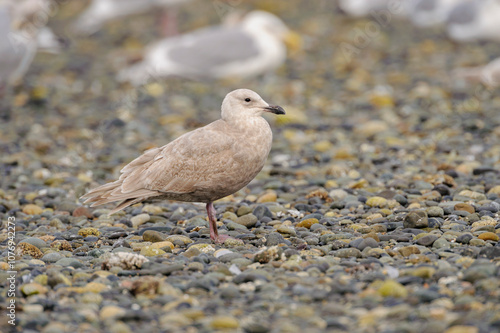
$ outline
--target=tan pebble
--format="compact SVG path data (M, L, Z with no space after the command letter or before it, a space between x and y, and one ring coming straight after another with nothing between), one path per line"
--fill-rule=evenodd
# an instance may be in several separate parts
M243 240L234 238L229 238L225 240L223 244L227 247L234 247L244 245L244 244Z
M269 191L261 196L257 199L257 203L274 202L276 202L277 198L277 196L276 192L272 191Z
M408 294L408 292L404 286L396 281L387 279L380 286L378 290L378 292L381 296L386 297L405 298Z
M420 203L414 202L415 203L411 203L408 207L409 210L416 209L422 208L421 207Z
M150 219L150 215L145 213L143 213L132 217L130 220L135 229L136 228L141 225L149 221Z
M160 207L155 205L147 204L142 208L142 213L147 213L151 215L158 215L162 213L163 213L163 209Z
M444 333L479 333L479 328L474 326L462 325L457 325L453 326L444 331Z
M310 218L302 221L297 224L296 227L304 227L308 229L314 224L319 223L319 221L315 218Z
M373 213L375 214L371 214L366 217L367 222L368 221L371 221L376 219L384 217L383 216L383 215L379 213Z
M333 146L331 142L327 140L322 140L324 141L315 142L317 143L313 144L313 148L315 151L323 153L331 149Z
M32 201L40 195L36 192L30 192L25 195L25 199L29 201Z
M157 248L153 248L153 247L148 245L141 248L140 253L142 255L148 257L156 256L165 254L166 252L162 250Z
M327 202L329 202L333 201L329 196L328 192L325 189L321 188L311 192L306 195L306 199L308 199L314 197L318 197Z
M173 235L169 236L165 239L173 243L177 241L183 242L184 244L188 244L193 243L193 239L192 241L189 237L180 235Z
M464 190L458 193L458 194L462 196L464 196L470 198L474 200L485 200L486 198L486 196L482 193L481 193L474 191L468 190Z
M497 242L499 240L499 236L496 234L492 232L484 232L479 235L478 238L485 241L489 240Z
M473 206L465 203L458 203L454 206L454 210L460 211L464 211L468 212L472 214L475 213L475 210Z
M88 228L83 228L78 231L78 234L84 237L84 238L88 236L100 236L100 232L96 228L92 228L90 227Z
M124 315L126 312L126 310L120 307L112 305L108 305L103 307L100 312L100 319L103 320L115 318Z
M42 213L43 211L44 210L40 207L36 205L32 204L27 204L29 205L24 206L22 212L28 215L38 215Z
M78 207L73 211L72 215L75 217L84 216L88 218L92 218L93 216L89 209L85 207L81 206L83 207Z
M423 194L422 195L422 199L424 200L435 201L440 199L441 198L441 194L438 192L434 190L435 191L430 191Z
M46 242L50 242L54 240L55 238L55 236L51 235L42 235L44 236L40 236L39 238Z
M19 243L16 247L15 251L14 251L16 255L21 256L25 255L26 254L30 255L33 258L38 259L42 257L43 257L43 253L35 246L28 243Z
M23 294L23 295L28 296L38 294L44 294L48 292L48 289L44 286L38 283L32 282L33 283L28 283L21 286L20 289Z
M215 316L212 320L210 324L210 326L214 329L235 329L239 327L239 323L237 319L235 317L229 316Z
M411 255L412 254L419 254L421 253L418 247L417 246L409 245L411 246L406 246L399 249L399 253L405 257L407 257Z
M349 184L348 187L352 189L358 189L366 187L369 185L368 181L365 179L361 179Z
M195 248L201 252L204 253L213 253L215 252L215 248L210 244L198 243L200 244L195 244L189 247L190 248Z
M324 183L324 187L328 189L332 188L336 188L339 187L338 183L334 180L327 180L325 184Z
M218 258L224 255L228 254L233 253L233 251L226 249L220 249L214 252L214 257L217 258Z
M65 240L57 240L53 242L50 245L51 248L54 248L60 251L62 250L65 251L72 251L72 244Z
M379 120L371 120L373 121L368 121L364 123L358 124L358 125L354 127L354 133L360 135L364 137L369 137L377 134L382 133L387 131L389 127L387 123L383 121Z
M457 166L455 170L460 173L469 174L471 174L473 170L474 169L480 166L480 163L476 161L472 162L466 162L461 164Z
M378 196L374 196L367 199L366 204L367 205L371 207L377 207L381 208L386 206L387 204L387 199Z
M170 247L172 250L174 247L174 245L169 241L160 241L162 242L157 242L150 245L150 248L155 249L161 249L165 247Z
M500 194L500 185L497 185L493 187L488 191L488 194Z

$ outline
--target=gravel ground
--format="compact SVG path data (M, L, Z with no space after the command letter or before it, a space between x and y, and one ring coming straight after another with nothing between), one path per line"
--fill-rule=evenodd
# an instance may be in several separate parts
M138 57L142 46L158 38L152 18L145 15L106 25L105 29L90 38L72 36L66 28L83 4L69 1L59 8L50 25L70 41L70 47L58 56L38 54L23 84L11 91L11 118L0 122L0 217L4 223L0 237L0 300L8 304L8 218L15 219L16 241L16 324L12 331L53 333L64 332L410 332L484 333L500 331L500 226L498 214L500 207L500 101L498 90L450 79L450 71L456 67L481 64L498 55L498 45L484 43L456 44L449 41L441 29L416 30L406 22L394 20L383 27L371 19L353 20L342 16L329 1L319 1L314 8L308 0L234 2L223 9L238 10L257 8L273 11L304 38L301 51L290 52L287 63L274 73L244 81L196 82L173 78L154 82L138 89L114 82L115 71ZM237 238L222 245L211 244L204 205L165 201L139 204L109 217L109 206L97 209L84 208L77 198L96 185L115 179L121 167L146 149L164 144L180 135L218 118L221 100L229 90L243 87L255 90L269 102L284 106L287 116L270 120L275 142L266 168L245 189L216 203L219 231ZM217 2L201 2L180 8L180 32L219 22ZM1 332L9 332L8 316L0 316Z

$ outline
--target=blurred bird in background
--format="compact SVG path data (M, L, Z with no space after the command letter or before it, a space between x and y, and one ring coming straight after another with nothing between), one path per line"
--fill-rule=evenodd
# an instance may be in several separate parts
M144 53L144 58L141 62L123 70L118 75L118 81L128 81L135 85L142 84L152 77L178 76L191 79L215 79L233 77L248 77L263 74L276 68L285 62L286 55L286 41L292 46L298 38L288 28L281 19L270 13L262 11L254 11L249 13L238 23L225 24L201 29L175 37L162 40L148 47Z
M88 7L77 19L73 26L73 30L78 33L85 35L90 35L100 30L105 23L114 20L128 16L151 12L155 10L161 10L161 29L164 35L172 35L176 33L177 29L177 23L176 6L189 1L190 0L93 0Z

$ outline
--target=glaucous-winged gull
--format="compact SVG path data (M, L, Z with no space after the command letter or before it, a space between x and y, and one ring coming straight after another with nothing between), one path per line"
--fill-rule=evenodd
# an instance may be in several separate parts
M128 81L135 85L143 84L153 77L179 76L191 79L214 79L230 77L249 77L265 73L280 66L286 59L286 49L285 42L293 35L281 19L270 13L263 11L252 11L245 16L239 24L213 26L175 37L164 39L148 47L141 62L123 70L118 75L118 81Z
M75 32L86 35L96 33L107 22L130 15L146 13L152 10L167 9L190 0L93 0L81 15L77 18L72 27Z
M500 41L500 1L496 0L467 0L454 7L450 13L447 23L447 31L450 38L459 42L469 42L479 40L485 40Z
M124 167L118 180L95 188L81 198L95 206L113 202L122 201L111 213L116 212L136 203L151 199L163 199L205 203L209 220L211 240L222 243L228 236L218 235L213 201L234 193L248 184L262 169L270 151L272 142L272 131L267 121L261 115L265 113L286 114L281 106L268 105L257 93L247 89L238 89L227 94L223 101L221 109L221 119L183 135L163 147L150 149Z

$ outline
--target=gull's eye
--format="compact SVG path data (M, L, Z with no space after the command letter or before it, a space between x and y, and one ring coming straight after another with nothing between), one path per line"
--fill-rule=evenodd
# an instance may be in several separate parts
M249 98L245 98L245 102L249 102L252 100Z

